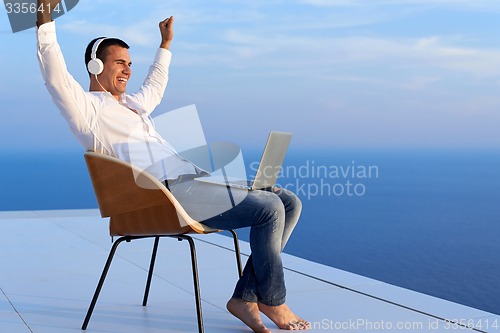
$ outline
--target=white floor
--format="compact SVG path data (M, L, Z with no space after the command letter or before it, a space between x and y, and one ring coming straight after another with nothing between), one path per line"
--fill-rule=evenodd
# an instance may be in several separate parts
M81 326L111 245L107 230L107 221L100 218L97 210L46 211L0 212L0 333L44 333L81 332ZM284 254L288 294L287 302L298 314L312 323L313 327L309 332L452 332L463 331L500 332L500 316L442 300ZM197 328L188 243L166 238L161 240L148 306L141 306L153 240L138 240L120 245L86 332L154 333L159 332L197 332ZM225 306L237 278L237 272L231 238L220 235L197 236L197 248L205 332L248 332L247 327L227 312ZM457 320L477 328L473 330L443 319ZM248 254L248 244L241 242L242 252ZM267 326L274 327L268 319L263 318Z

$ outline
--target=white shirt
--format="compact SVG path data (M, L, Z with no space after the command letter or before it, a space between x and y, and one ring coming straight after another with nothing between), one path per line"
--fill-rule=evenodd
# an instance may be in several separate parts
M71 130L82 146L86 149L113 156L125 161L129 162L142 169L146 169L159 180L174 179L183 174L196 174L203 171L191 162L178 155L174 148L159 135L150 119L150 114L161 101L168 81L168 70L171 59L171 52L162 48L158 49L153 63L143 84L136 94L122 94L118 101L108 92L86 92L76 80L69 74L60 48L57 42L55 22L42 24L37 30L38 50L38 57L42 75L52 99L69 125Z

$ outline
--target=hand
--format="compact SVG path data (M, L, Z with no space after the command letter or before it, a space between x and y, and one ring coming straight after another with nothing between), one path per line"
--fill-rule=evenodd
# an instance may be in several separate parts
M38 4L41 5L42 3L44 4L46 9L48 9L49 7L48 5L50 4L50 8L52 10L54 8L63 0L38 0Z
M43 24L52 21L52 10L57 7L57 5L63 0L38 0L37 3L37 8L43 8L43 11L37 11L37 25L38 27Z
M167 18L159 23L159 27L161 35L162 40L160 46L162 48L169 49L172 38L173 40L174 33L173 28L174 20L174 16L169 16L171 17Z

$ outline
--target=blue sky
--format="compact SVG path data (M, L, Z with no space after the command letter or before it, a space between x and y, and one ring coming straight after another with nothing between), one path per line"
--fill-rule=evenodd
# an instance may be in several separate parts
M142 82L160 39L157 22L172 14L176 19L170 82L163 102L158 109L159 113L196 103L208 141L225 140L261 147L270 129L293 131L295 147L370 148L442 148L467 149L500 148L500 49L500 2L496 0L278 0L228 1L147 0L141 1L81 0L72 11L57 19L58 37L71 73L85 88L89 84L83 61L83 51L89 40L98 36L114 36L129 41L134 73L128 89L133 92ZM0 9L1 69L0 96L2 103L2 120L0 127L1 150L60 149L79 149L77 144L44 88L36 58L34 29L12 34L4 7Z

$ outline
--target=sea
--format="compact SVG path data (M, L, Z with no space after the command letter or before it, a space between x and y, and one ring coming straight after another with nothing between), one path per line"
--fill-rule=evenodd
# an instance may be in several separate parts
M285 252L319 263L490 312L500 314L500 196L500 150L382 150L294 149L289 151L278 179L279 186L292 190L299 195L303 204L302 216L286 247ZM66 152L3 152L0 157L1 172L0 211L30 210L77 209L98 208L81 151ZM260 151L248 151L244 157L249 176L255 173ZM239 231L240 238L248 240L248 229Z

